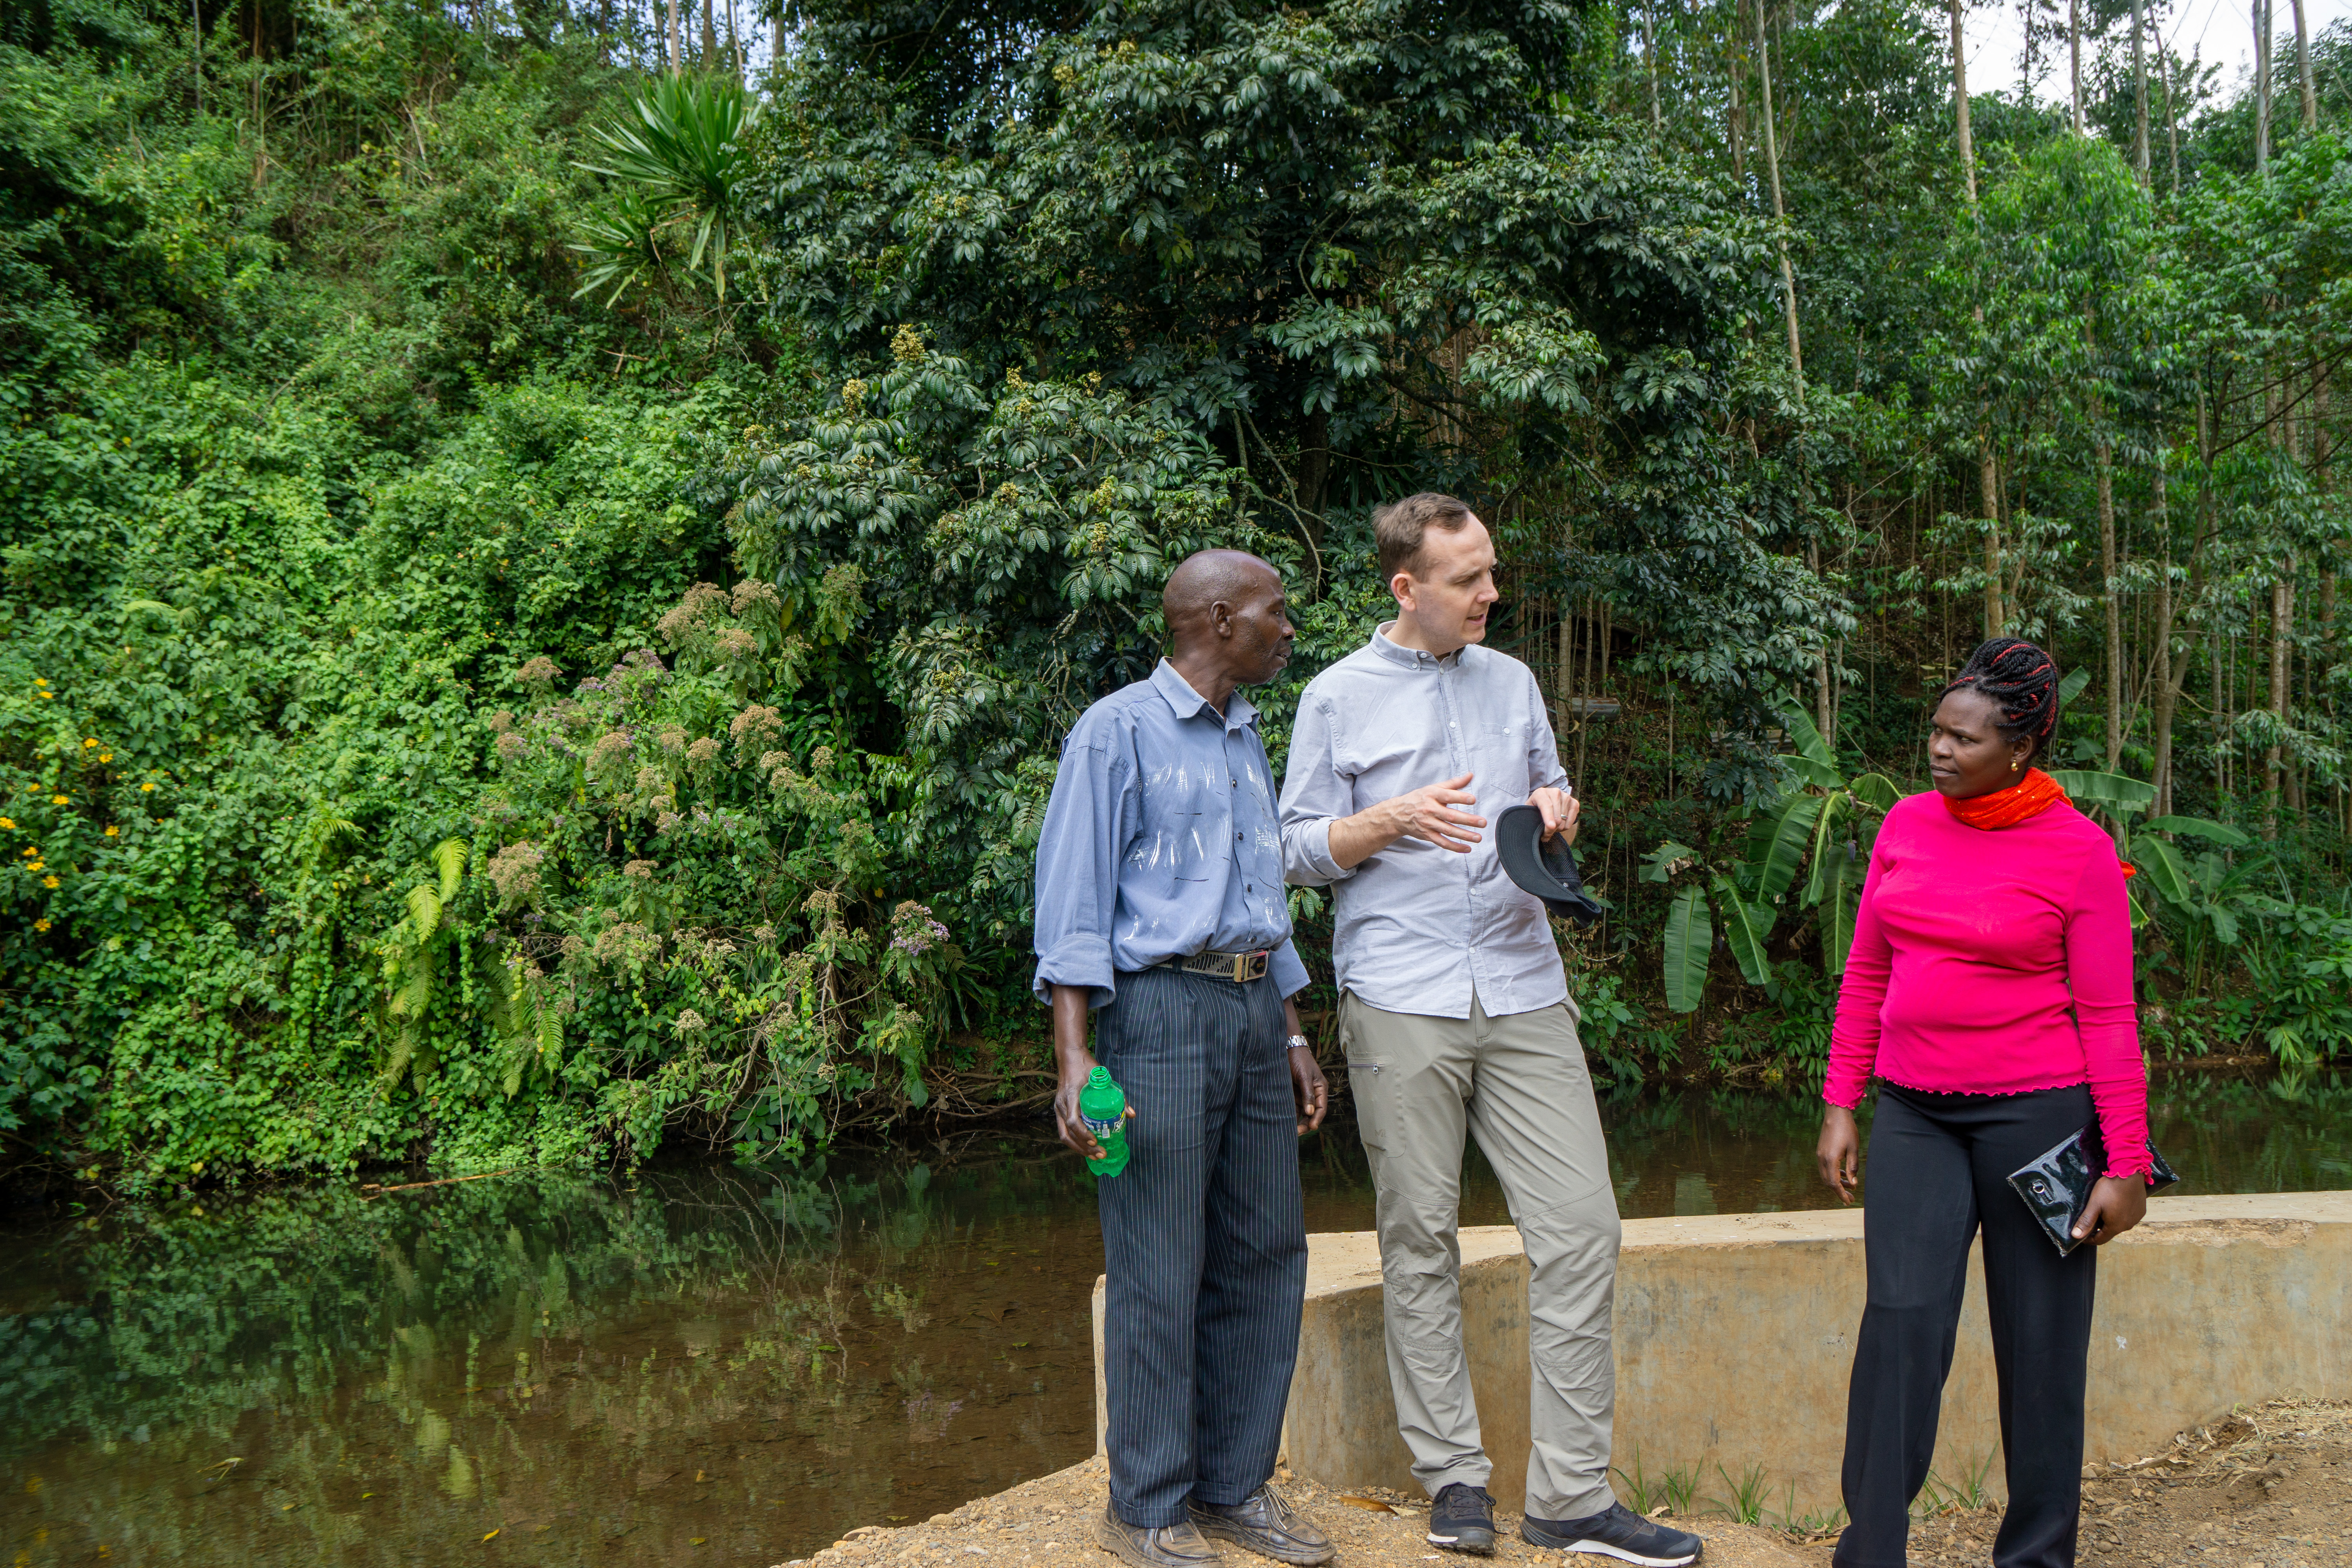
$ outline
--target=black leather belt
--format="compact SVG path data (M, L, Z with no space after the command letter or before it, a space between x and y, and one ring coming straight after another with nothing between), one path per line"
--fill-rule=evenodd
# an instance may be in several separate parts
M1271 954L1269 950L1229 952L1210 951L1188 957L1171 958L1156 966L1173 968L1187 973L1208 975L1237 984L1244 984L1263 978L1267 973Z

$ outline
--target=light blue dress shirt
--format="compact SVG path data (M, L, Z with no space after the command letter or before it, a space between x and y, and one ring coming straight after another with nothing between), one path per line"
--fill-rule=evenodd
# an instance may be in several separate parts
M1049 1004L1054 984L1087 985L1096 1008L1113 999L1116 975L1199 952L1272 950L1268 979L1285 997L1304 989L1309 976L1292 947L1275 794L1254 707L1236 690L1221 714L1163 658L1150 676L1092 704L1066 738L1037 849L1034 994Z
M1509 656L1474 644L1444 658L1402 647L1381 627L1366 646L1315 677L1301 696L1280 804L1287 879L1298 885L1332 887L1335 906L1334 962L1339 986L1381 1010L1456 1019L1469 1017L1473 991L1490 1017L1532 1011L1567 999L1564 968L1541 901L1509 880L1496 854L1493 824L1506 806L1523 804L1535 788L1567 786L1544 702L1533 671ZM1329 857L1330 823L1385 800L1470 773L1474 812L1489 823L1467 854L1406 837L1347 869Z

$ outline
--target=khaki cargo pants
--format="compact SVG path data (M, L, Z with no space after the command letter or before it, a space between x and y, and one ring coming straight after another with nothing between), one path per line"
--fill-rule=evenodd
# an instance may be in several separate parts
M1620 1226L1607 1156L1571 1003L1490 1019L1474 997L1468 1020L1384 1012L1349 994L1342 995L1339 1024L1360 1131L1377 1194L1377 1224L1382 1260L1386 1351L1400 1427L1418 1479L1432 1496L1452 1482L1485 1487L1490 1475L1463 1343L1457 1222L1465 1124L1499 1178L1529 1264L1530 1436L1524 1503L1528 1515L1554 1521L1589 1517L1612 1506L1608 1479L1614 1388L1611 1328Z

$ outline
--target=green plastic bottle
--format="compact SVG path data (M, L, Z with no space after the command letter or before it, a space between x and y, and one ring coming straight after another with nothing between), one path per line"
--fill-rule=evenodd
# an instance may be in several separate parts
M1123 1129L1127 1108L1125 1094L1102 1066L1095 1066L1077 1100L1081 1121L1104 1151L1103 1159L1087 1161L1087 1168L1100 1177L1116 1176L1125 1169L1130 1157Z

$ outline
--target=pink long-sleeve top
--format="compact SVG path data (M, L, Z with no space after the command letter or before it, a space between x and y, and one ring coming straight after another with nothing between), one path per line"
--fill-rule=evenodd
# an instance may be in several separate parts
M2022 823L1989 832L1959 822L1936 793L1906 797L1888 813L1871 858L1833 1025L1824 1098L1832 1105L1857 1107L1874 1073L1891 1084L1931 1092L2011 1094L2087 1083L2096 1110L2111 1176L2147 1172L2147 1078L2137 1034L2131 936L2124 879L2111 838L2065 800Z

